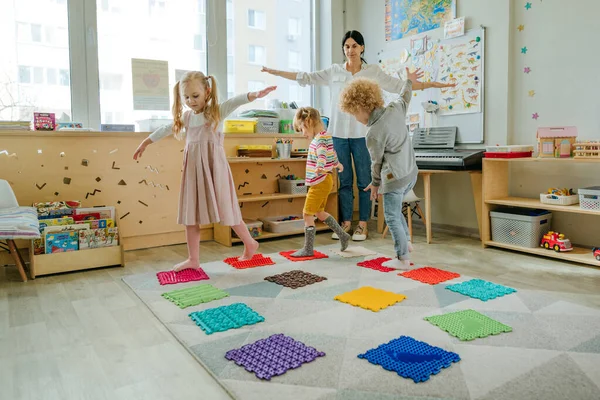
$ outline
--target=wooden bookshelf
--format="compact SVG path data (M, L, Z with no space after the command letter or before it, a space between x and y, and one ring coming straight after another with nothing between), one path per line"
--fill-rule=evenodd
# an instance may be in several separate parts
M580 208L579 204L567 206L546 204L535 198L527 198L510 196L510 164L519 162L534 163L559 163L563 164L588 163L594 164L590 168L598 168L600 164L600 159L579 159L533 158L502 159L483 159L483 200L482 223L482 247L496 247L572 262L600 267L600 261L595 260L591 249L575 247L570 252L557 252L540 247L529 248L493 241L491 235L491 225L490 212L501 206L507 206L536 209L540 209L563 213L587 215L593 217L600 217L600 211ZM599 218L590 223L598 224Z

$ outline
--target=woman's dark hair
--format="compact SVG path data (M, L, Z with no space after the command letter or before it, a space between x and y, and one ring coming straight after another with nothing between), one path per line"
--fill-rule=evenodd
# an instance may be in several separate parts
M357 44L361 46L365 46L364 39L362 35L359 31L353 30L346 32L343 37L342 44L342 51L344 50L344 46L346 41L350 38L352 38ZM367 61L362 57L362 52L361 55L361 61L367 65ZM364 49L363 52L364 54Z

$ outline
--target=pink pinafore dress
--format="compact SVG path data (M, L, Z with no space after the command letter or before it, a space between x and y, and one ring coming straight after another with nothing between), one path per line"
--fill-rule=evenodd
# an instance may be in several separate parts
M185 225L199 225L215 223L231 226L239 224L243 222L235 187L230 169L223 146L224 134L216 131L208 124L193 127L189 126L191 112L187 112L184 121L186 129L186 143L184 153L183 168L180 195L178 223Z

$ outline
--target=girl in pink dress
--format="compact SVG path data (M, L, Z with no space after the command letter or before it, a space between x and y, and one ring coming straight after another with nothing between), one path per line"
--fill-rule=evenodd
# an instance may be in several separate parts
M172 133L180 140L186 137L179 205L178 223L186 226L186 235L189 258L173 267L175 271L191 268L199 268L199 252L200 232L199 225L216 223L231 226L244 243L244 251L239 260L251 259L260 245L253 239L243 221L230 168L223 147L222 120L240 106L267 95L277 87L268 87L260 91L239 95L219 104L215 77L206 76L201 72L194 71L186 73L174 87L173 124L165 125L154 132L140 144L133 156L135 160L141 157L147 146ZM181 99L189 109L184 111Z

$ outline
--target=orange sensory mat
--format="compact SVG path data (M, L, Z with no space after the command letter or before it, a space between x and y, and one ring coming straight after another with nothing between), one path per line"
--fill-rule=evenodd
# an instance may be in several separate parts
M459 277L460 277L460 274L452 272L446 271L431 267L425 267L399 273L398 275L425 283L433 285Z
M280 252L279 254L288 259L292 261L306 261L316 259L327 258L329 257L325 254L315 250L313 256L305 257L292 257L291 254L296 252L296 250L290 250L292 251L288 251Z

